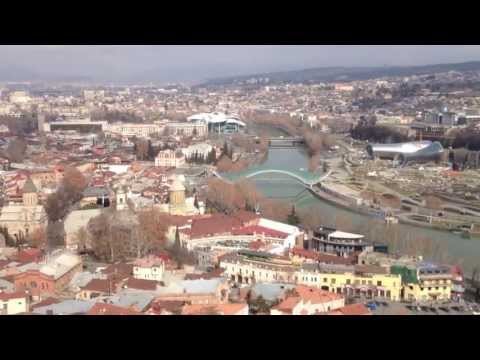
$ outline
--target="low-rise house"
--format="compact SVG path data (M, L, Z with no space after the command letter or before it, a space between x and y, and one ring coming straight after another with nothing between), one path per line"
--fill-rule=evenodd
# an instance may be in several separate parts
M96 316L103 315L126 315L128 316L133 315L137 315L141 314L137 311L136 311L126 308L110 304L101 303L97 303L91 307L86 313L86 315L92 315Z
M312 315L320 313L324 313L341 308L345 306L345 298L341 295L332 293L316 288L302 286L298 286L287 295L287 298L271 309L271 315Z
M133 264L133 274L136 279L152 280L157 281L162 281L165 270L165 261L161 258L151 255L141 259L137 259Z
M97 302L101 302L117 306L124 308L130 309L137 312L146 313L150 308L154 299L154 295L146 293L139 293L121 292L115 295L104 297L97 298Z
M150 309L145 313L148 315L180 315L184 306L186 305L186 301L166 300L167 301L161 300L155 300L151 305Z
M130 277L123 283L122 288L125 289L130 289L146 291L155 291L157 288L161 283L157 281L153 280L139 279L131 277Z
M0 292L0 315L12 315L29 312L29 296L26 292L22 291L10 293L4 292Z
M156 292L157 296L156 300L169 301L184 301L193 304L222 304L228 302L229 288L228 282L223 278L213 278L215 279L202 280L185 280L170 284L169 286L158 288Z
M61 302L50 304L45 306L37 307L32 311L33 314L46 315L84 315L96 304L92 301L76 300L66 300Z
M104 296L111 295L115 290L115 284L109 279L93 279L81 288L79 293L76 296L77 299L82 300L90 300L96 298L100 296Z
M347 305L343 307L330 312L326 315L338 315L355 316L368 315L372 315L372 313L368 307L363 304L359 303L355 304L353 304Z

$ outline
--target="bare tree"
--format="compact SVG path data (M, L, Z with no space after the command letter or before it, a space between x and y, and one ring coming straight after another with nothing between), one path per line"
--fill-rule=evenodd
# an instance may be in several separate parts
M78 247L81 251L86 250L89 246L90 248L89 240L89 236L88 232L85 227L81 227L81 228L77 230L74 236L75 241Z
M27 148L27 144L23 138L16 138L9 143L6 152L9 159L12 162L20 163L23 162Z
M47 233L45 229L46 228L41 227L37 228L30 234L29 233L28 242L32 247L39 248L45 248L47 244Z

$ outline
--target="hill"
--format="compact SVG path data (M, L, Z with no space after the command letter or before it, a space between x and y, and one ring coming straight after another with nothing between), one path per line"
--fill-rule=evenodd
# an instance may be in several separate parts
M310 82L314 83L325 82L346 81L365 80L386 77L421 75L425 75L443 72L456 71L460 72L473 71L480 71L480 61L449 64L441 64L418 66L402 67L398 66L394 67L333 67L315 68L293 71L265 73L233 77L216 78L208 80L203 84L204 86L215 85L234 85L255 78L268 78L270 84L281 83L299 83Z

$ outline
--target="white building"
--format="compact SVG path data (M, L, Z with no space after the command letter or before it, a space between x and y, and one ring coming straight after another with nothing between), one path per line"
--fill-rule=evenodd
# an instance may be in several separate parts
M280 303L271 309L271 315L312 315L325 313L345 307L345 298L341 295L318 289L305 286L297 286L295 289L295 294L288 297Z
M12 293L0 292L0 315L13 315L23 313L29 312L29 300L28 295L24 292L18 292Z
M134 278L139 279L149 280L162 281L165 270L165 264L163 260L157 257L151 256L141 259L137 259L134 263L133 272Z
M116 124L109 125L107 131L113 134L125 136L134 136L147 138L163 132L163 127L157 124L144 124L122 123L114 123Z
M208 126L206 123L198 122L177 122L173 123L168 123L166 127L169 133L174 136L191 136L195 135L199 137L203 137L207 135L208 131Z
M184 154L180 151L176 151L167 149L167 150L160 151L155 159L155 166L160 167L171 167L175 168L184 166L186 162Z

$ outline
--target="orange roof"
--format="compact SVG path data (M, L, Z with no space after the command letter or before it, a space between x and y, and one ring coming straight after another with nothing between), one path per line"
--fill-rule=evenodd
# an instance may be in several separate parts
M332 301L343 299L343 295L333 293L323 290L315 288L299 285L295 289L301 299L305 302L309 301L313 304L319 304Z
M182 315L205 315L214 313L218 315L235 315L249 306L245 303L229 303L227 304L207 305L203 304L185 305L182 310ZM211 313L208 312L211 311Z
M16 299L26 298L29 296L25 293L27 292L20 291L11 293L0 292L0 300L5 301Z
M292 313L295 306L301 301L301 297L288 297L288 298L284 300L281 303L271 308L279 311L288 313Z
M135 311L125 308L113 305L111 304L97 303L85 314L90 315L138 315L139 313Z
M363 304L359 303L358 304L354 304L348 305L342 308L336 310L342 315L347 315L351 316L360 315L371 315L371 314L370 310Z

